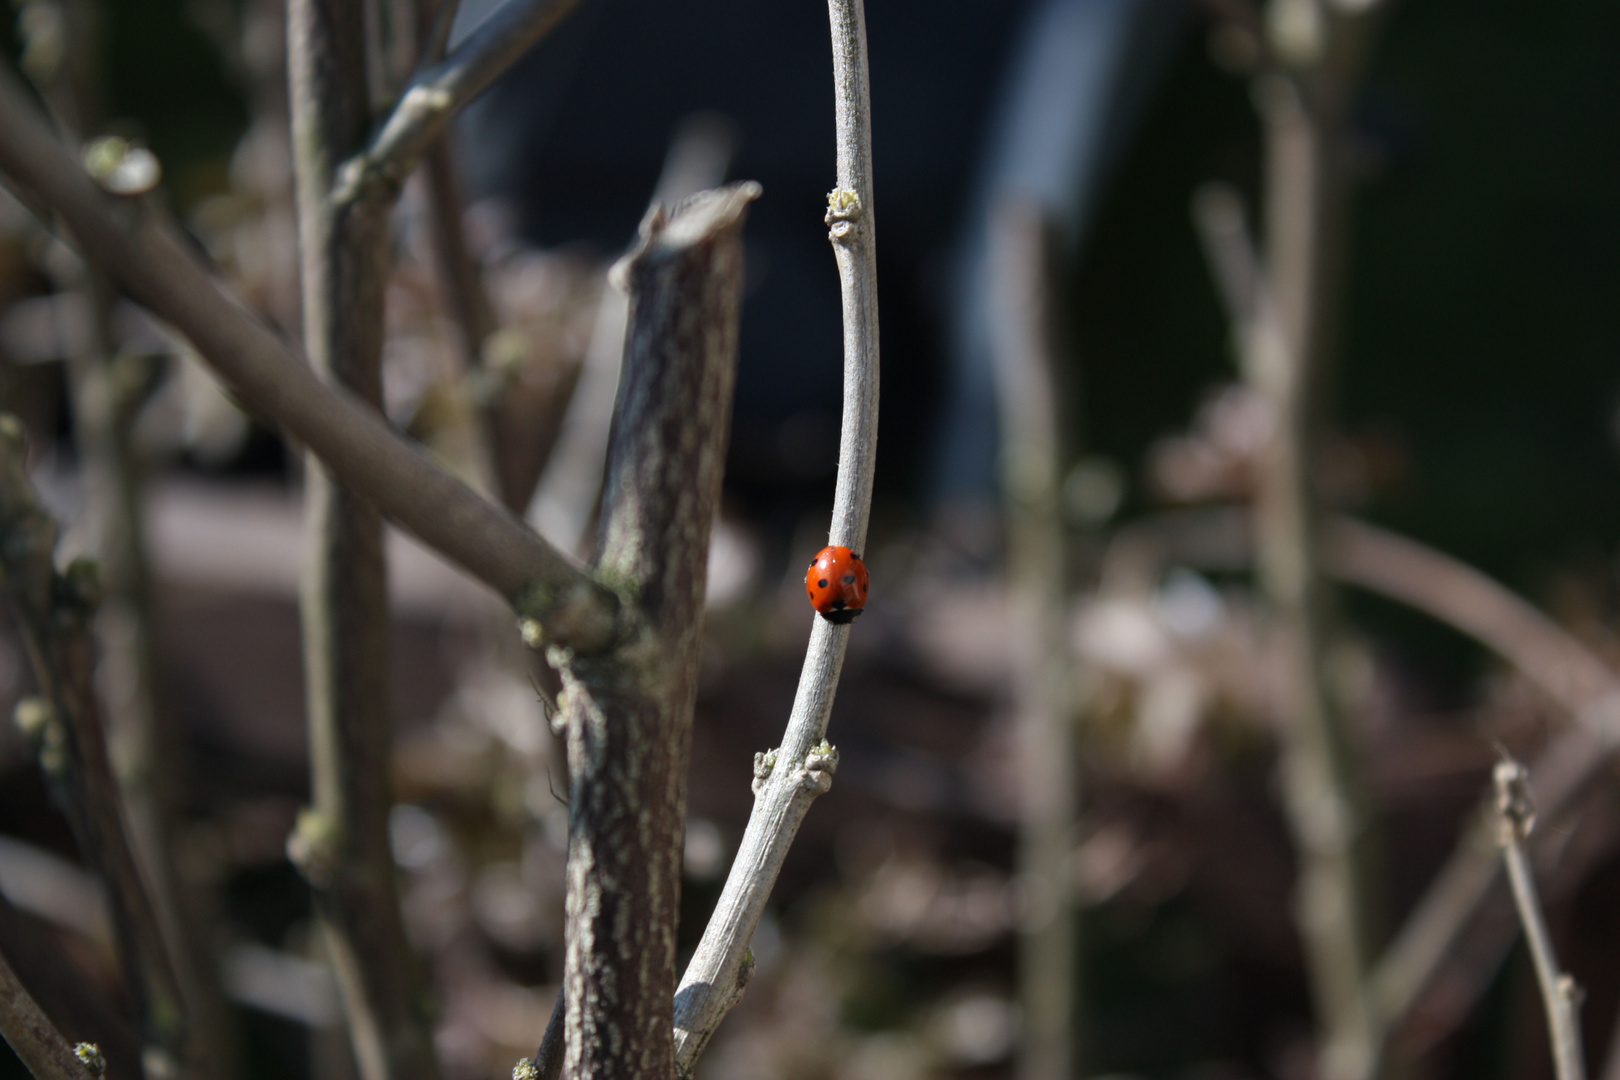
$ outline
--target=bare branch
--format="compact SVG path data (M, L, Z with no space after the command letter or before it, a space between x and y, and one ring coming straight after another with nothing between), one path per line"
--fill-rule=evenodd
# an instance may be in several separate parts
M443 471L350 394L323 384L296 351L205 269L190 245L148 208L101 192L49 131L8 72L0 71L0 166L62 217L85 256L105 269L127 293L179 330L249 406L319 455L338 479L362 493L385 515L495 590L544 629L549 640L586 651L607 646L615 631L619 599L522 524Z
M636 595L643 620L618 648L602 656L578 656L556 647L547 656L562 675L570 781L565 995L568 1075L668 1080L673 1062L671 1018L687 771L710 530L717 510L730 417L742 283L741 227L747 205L760 194L758 184L747 183L696 195L666 219L660 208L643 221L641 246L614 270L632 297L624 376L610 442L596 570Z
M90 1061L100 1062L99 1050L89 1044L83 1044L85 1057L81 1058L75 1047L66 1040L40 1008L18 978L4 955L0 955L0 1032L36 1080L103 1080L104 1061L100 1070L91 1068Z
M1266 269L1252 272L1250 320L1240 324L1244 376L1269 408L1273 432L1256 459L1256 565L1289 684L1282 767L1283 805L1300 858L1295 905L1322 1038L1321 1072L1330 1080L1360 1077L1371 1067L1374 1048L1365 991L1371 894L1367 882L1369 823L1354 738L1327 683L1328 594L1321 566L1319 512L1312 478L1328 364L1324 308L1336 276L1338 248L1334 242L1338 192L1326 162L1326 146L1337 135L1304 109L1292 81L1271 74L1258 93L1266 134Z
M1546 1012L1558 1080L1585 1080L1585 1067L1577 1011L1581 992L1571 977L1560 970L1536 892L1534 877L1524 847L1536 820L1525 768L1509 756L1496 765L1493 775L1498 819L1498 838L1519 915L1531 953Z
M741 993L751 969L748 946L788 850L815 796L829 789L838 758L825 736L850 629L815 617L794 704L780 748L756 757L755 805L722 892L678 989L675 1005L676 1073L687 1077L711 1037ZM829 542L862 551L869 521L877 436L879 371L868 64L862 0L829 0L834 73L838 187L830 194L826 218L841 276L844 336L844 403L838 476Z
M139 1080L142 1076L142 1038L124 1008L106 999L101 988L92 985L61 947L56 935L41 932L40 924L13 904L8 896L0 895L0 954L40 1009L70 1038L75 1035L92 1037L107 1063L107 1076L114 1080Z
M111 325L112 294L103 276L92 272L81 285L89 305L92 340L83 355L70 358L74 429L84 488L84 507L80 521L98 565L103 594L94 619L110 757L136 856L163 932L189 1023L187 1053L191 1065L214 1080L223 1080L234 1072L233 1016L219 979L210 921L193 917L192 893L177 865L176 817L184 762L172 720L160 695L159 665L153 624L155 599L146 539L146 466L132 433L137 414L157 372L155 358L119 353Z
M1331 519L1324 528L1325 558L1330 571L1345 581L1382 593L1426 612L1475 639L1508 660L1563 708L1576 715L1617 684L1614 672L1582 642L1516 594L1469 565L1417 542L1359 520L1343 516Z
M1027 905L1020 929L1018 963L1023 1024L1018 1073L1024 1080L1064 1080L1074 1074L1076 1017L1075 920L1070 856L1080 795L1072 724L1072 676L1065 632L1068 604L1060 504L1061 430L1050 319L1050 247L1044 222L1033 207L1007 206L999 208L992 242L996 281L994 370L1000 411L1002 490L1006 524L1009 610L1015 668L1010 690L1018 729L1020 794L1019 875Z
M346 162L338 172L331 199L339 206L375 197L378 192L399 190L426 148L445 131L453 117L509 68L574 7L578 0L507 0L443 60L415 74L396 106L364 151Z
M37 499L27 475L21 425L12 417L2 416L0 420L0 550L5 590L13 603L44 700L36 703L33 724L42 746L41 761L51 779L64 790L68 816L83 856L97 867L107 885L122 962L152 1040L178 1065L185 1060L186 1018L170 964L166 938L132 852L105 741L98 703L91 689L93 659L90 638L90 618L97 592L93 565L78 562L62 575L52 564L58 528Z
M1398 1025L1410 1013L1492 895L1501 866L1496 848L1495 822L1490 813L1479 814L1369 974L1369 994L1379 1039L1387 1043ZM1561 734L1530 767L1529 782L1539 794L1540 816L1549 823L1561 820L1608 767L1620 745L1620 694L1612 691L1590 702L1577 716L1577 725Z
M844 338L844 400L838 473L829 543L864 551L875 471L879 393L879 350L874 201L872 178L870 90L863 0L829 0L835 94L835 129L837 152L837 187L830 195L826 221L840 273Z
M305 471L305 575L300 597L313 805L301 815L287 851L312 887L362 1080L435 1080L439 1076L419 965L405 933L389 836L391 738L387 686L389 618L381 515L369 499L335 480L313 453ZM348 0L291 0L287 7L289 84L298 215L305 348L315 370L381 415L384 305L391 237L385 200L339 203L327 198L337 163L363 143L370 117L365 7Z

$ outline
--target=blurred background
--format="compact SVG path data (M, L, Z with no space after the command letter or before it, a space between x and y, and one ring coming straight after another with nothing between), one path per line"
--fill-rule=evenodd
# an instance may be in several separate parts
M1385 0L1383 6L1244 0L874 0L869 7L883 383L869 606L853 635L830 734L843 756L835 785L811 810L753 946L758 973L699 1068L707 1078L1128 1077L1227 1080L1318 1076L1312 949L1299 930L1297 789L1284 776L1302 693L1339 718L1368 843L1360 915L1370 953L1390 943L1470 824L1500 747L1531 761L1568 731L1620 657L1620 9L1597 0ZM824 542L838 452L841 350L837 279L821 216L834 171L827 26L821 5L587 0L468 112L455 130L453 196L413 179L399 212L385 375L389 416L451 463L465 466L469 401L493 424L501 496L559 545L578 549L593 516L625 314L603 279L649 205L733 177L764 184L748 223L740 368L693 746L682 944L694 946L748 818L752 754L780 740L809 623L799 569ZM12 198L0 196L0 397L27 425L36 482L66 524L65 552L101 550L108 461L84 387L89 355L113 358L128 406L110 425L133 499L131 576L112 580L98 680L115 730L155 730L171 849L199 941L219 961L222 1037L240 1077L344 1080L354 1068L287 835L308 793L297 603L302 508L299 453L236 404L171 333L128 304L95 295L77 258ZM440 1053L453 1080L502 1075L538 1042L560 981L566 778L541 665L509 655L510 628L480 590L403 536L392 538L395 842L411 935L433 976ZM299 314L282 9L276 0L14 0L2 44L73 133L129 139L161 162L159 199L251 301L296 339ZM1398 1076L1551 1076L1539 997L1510 918L1479 919L1388 1037ZM106 1003L66 1002L64 1028L101 1031L120 994L105 913L21 730L0 727L0 886L24 935L51 939L106 992ZM1587 991L1582 1023L1598 1076L1620 1011L1620 786L1598 760L1593 782L1545 828L1557 852L1542 888L1561 957ZM1321 542L1315 649L1297 666L1266 557L1267 454L1297 435ZM1295 277L1309 280L1308 399L1293 435L1258 363L1269 296L1287 324ZM1495 589L1467 566L1521 597L1568 671L1504 659L1500 619L1448 616ZM380 110L411 70L411 8L401 0L375 33ZM1285 94L1304 99L1325 180L1290 189ZM445 255L444 206L459 207L483 313L469 321ZM7 622L0 644L5 712L33 689L20 639ZM1287 261L1292 196L1317 205L1314 254ZM457 38L497 3L464 0Z

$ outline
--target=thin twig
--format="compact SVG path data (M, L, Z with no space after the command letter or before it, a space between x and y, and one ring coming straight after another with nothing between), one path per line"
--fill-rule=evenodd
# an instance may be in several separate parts
M1369 994L1380 1044L1387 1044L1444 967L1493 895L1501 865L1496 847L1494 816L1482 812L1464 836L1369 974ZM1540 817L1550 824L1564 819L1605 772L1620 748L1620 694L1612 691L1594 700L1576 715L1576 725L1560 734L1534 763L1529 772L1531 786L1539 793Z
M617 649L594 658L553 647L547 657L562 676L570 783L565 986L567 1067L569 1076L669 1080L673 1063L671 1019L687 772L710 531L717 508L729 427L743 276L741 230L747 205L760 194L758 184L746 183L694 196L666 218L660 208L643 221L641 246L614 270L632 298L624 373L610 444L596 570L640 597L640 623Z
M1267 133L1267 250L1264 270L1253 270L1249 322L1239 325L1244 377L1268 406L1273 432L1256 460L1256 562L1290 684L1282 770L1286 813L1300 857L1295 906L1322 1035L1321 1071L1330 1080L1360 1077L1371 1067L1374 1043L1365 991L1371 892L1367 882L1369 823L1354 739L1327 683L1328 599L1320 563L1320 534L1313 477L1326 366L1323 302L1338 254L1328 222L1335 191L1325 168L1323 145L1329 138L1298 99L1294 82L1272 74L1259 95Z
M607 646L615 633L619 599L522 524L438 467L350 394L322 383L297 351L206 270L190 244L148 209L103 194L54 138L9 73L0 68L0 166L62 217L83 254L106 270L128 294L183 333L247 405L319 455L339 480L367 496L384 514L499 593L545 630L548 639L587 651Z
M1498 837L1516 905L1532 957L1545 1008L1558 1080L1585 1080L1585 1066L1577 1013L1581 992L1572 977L1560 970L1549 932L1543 916L1525 846L1534 824L1535 813L1525 768L1513 758L1505 756L1493 770L1498 820Z
M1616 673L1583 643L1521 597L1467 564L1411 539L1350 517L1335 517L1324 528L1325 559L1330 570L1344 580L1395 597L1432 614L1506 658L1562 708L1576 714L1604 694L1617 688Z
M814 798L830 788L838 753L824 739L849 635L849 627L814 618L809 644L789 722L779 749L756 756L755 804L724 888L680 984L675 1003L676 1072L687 1077L722 1019L739 998L752 967L748 946L792 841ZM841 276L844 336L844 407L838 476L829 542L863 551L869 521L877 436L879 367L868 65L862 0L829 0L835 91L837 186L830 196L826 218Z
M1076 1016L1075 911L1069 864L1079 800L1079 781L1071 722L1070 668L1065 630L1068 603L1059 492L1062 447L1050 305L1050 247L1044 222L1033 207L1012 205L998 208L993 244L996 283L994 369L999 407L1003 501L1006 518L1009 609L1016 667L1010 689L1019 735L1020 830L1019 871L1025 906L1019 934L1019 980L1023 1022L1017 1074L1024 1080L1063 1080L1074 1075Z
M103 1080L104 1064L100 1070L93 1069L86 1059L99 1060L99 1051L84 1043L86 1058L81 1057L40 1008L18 978L4 955L0 955L0 1032L36 1080Z
M475 372L482 368L485 345L498 328L497 316L484 279L483 268L470 250L464 225L465 201L451 138L434 141L424 153L423 180L427 195L431 248L445 308L454 327L461 363L457 377L447 389L455 400L448 424L456 429L448 440L456 449L449 455L461 474L482 493L495 495L510 511L521 509L510 473L511 457L500 450L497 401L475 402L472 388ZM414 0L419 51L418 69L440 62L460 0Z
M349 160L337 172L331 199L341 206L375 197L379 190L399 190L426 148L444 132L455 115L530 49L575 6L578 0L507 0L443 60L415 73L394 110L365 149Z
M97 699L91 689L93 663L89 622L97 594L93 566L78 562L63 575L53 565L57 525L40 505L26 473L22 430L15 418L0 415L0 553L5 588L14 607L44 700L42 765L65 790L68 816L83 855L97 867L107 886L122 960L150 1037L175 1067L184 1061L186 1017L169 960L165 936L131 848L106 745Z

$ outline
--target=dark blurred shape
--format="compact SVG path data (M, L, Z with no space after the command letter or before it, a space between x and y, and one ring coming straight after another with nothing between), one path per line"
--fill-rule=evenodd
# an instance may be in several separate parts
M607 255L628 244L677 122L693 110L713 110L732 119L739 135L732 175L759 180L766 191L748 227L751 290L744 306L740 370L727 486L750 509L790 529L800 510L831 492L841 391L837 278L822 219L825 194L833 183L832 102L826 15L821 5L764 5L718 0L674 6L643 0L592 0L477 106L462 131L475 191L517 202L522 232L546 245L584 242ZM991 110L1013 42L1034 5L1027 0L990 4L905 0L873 6L869 13L883 322L884 404L880 486L891 492L908 487L921 471L931 419L942 400L945 288Z

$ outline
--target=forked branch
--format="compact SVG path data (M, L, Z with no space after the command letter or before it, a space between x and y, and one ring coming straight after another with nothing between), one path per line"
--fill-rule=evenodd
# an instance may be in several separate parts
M509 68L574 7L578 0L507 0L447 56L416 72L395 108L362 153L347 161L338 172L331 197L340 206L368 198L381 189L398 189L413 170L422 154L448 127L455 115Z

